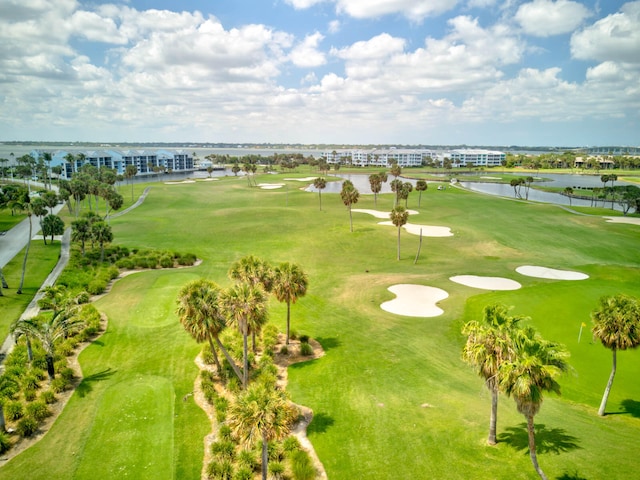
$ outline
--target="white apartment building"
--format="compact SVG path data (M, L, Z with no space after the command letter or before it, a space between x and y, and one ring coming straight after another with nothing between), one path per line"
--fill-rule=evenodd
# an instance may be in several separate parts
M323 156L329 164L333 164L337 163L358 166L370 166L391 167L395 162L401 167L419 167L427 157L435 158L436 151L417 149L402 149L390 148L388 149L343 149L323 152Z

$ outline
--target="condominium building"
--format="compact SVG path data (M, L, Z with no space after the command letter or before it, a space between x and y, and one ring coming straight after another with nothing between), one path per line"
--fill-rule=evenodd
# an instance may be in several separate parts
M444 158L450 158L453 167L461 167L484 166L489 167L502 165L506 158L506 154L503 152L478 149L456 149L444 154Z
M372 166L389 167L396 163L401 167L419 167L427 157L434 158L436 153L430 150L416 149L402 149L390 148L388 149L343 149L323 152L323 156L329 164L333 164L337 163L358 166Z
M61 149L52 155L51 167L62 166L61 178L68 179L84 165L88 164L99 168L104 167L115 170L117 174L124 174L127 167L132 165L136 167L138 175L154 174L159 171L174 172L194 171L194 162L193 157L183 150L170 151L166 150L89 150L69 152ZM37 160L43 152L37 150L30 153Z

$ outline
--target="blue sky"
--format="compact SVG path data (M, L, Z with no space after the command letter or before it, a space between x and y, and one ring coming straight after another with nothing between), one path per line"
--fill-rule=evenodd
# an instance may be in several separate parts
M514 145L533 146L640 145L640 1L582 0L216 0L152 1L0 0L0 140L135 142L173 141L177 142Z

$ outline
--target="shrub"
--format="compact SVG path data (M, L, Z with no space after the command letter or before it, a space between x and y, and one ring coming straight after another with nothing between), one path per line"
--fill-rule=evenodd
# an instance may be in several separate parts
M283 478L283 476L285 469L284 465L280 462L270 462L268 465L268 470L274 479L279 479Z
M17 423L16 430L19 435L23 437L31 437L38 430L39 422L34 419L35 418L29 417L24 417Z
M227 388L230 392L235 394L239 392L241 388L239 379L233 373L233 376L229 378L228 382L227 383Z
M188 254L184 254L180 255L177 259L177 263L182 266L189 266L193 265L196 261L197 257L193 254L189 253Z
M280 442L269 442L267 447L268 455L269 462L281 462L284 458L284 451ZM261 449L262 442L259 442Z
M214 405L216 413L216 419L220 424L226 420L226 416L229 402L226 398L217 396L214 401Z
M37 394L36 395L36 390L30 389L25 389L27 390L23 390L24 395L24 399L28 402L32 402L36 398Z
M61 368L59 373L61 377L70 382L74 379L75 375L74 370L68 367L64 367L62 368Z
M233 474L233 466L231 462L227 460L219 462L220 461L213 461L208 465L207 470L208 478L216 480L232 480Z
M312 480L316 478L316 471L307 452L303 450L297 450L299 451L292 452L290 456L290 465L294 480Z
M24 390L37 390L39 387L39 382L37 377L31 373L29 373L22 378L21 385Z
M56 402L57 400L55 394L52 390L45 390L47 391L43 391L40 395L40 399L46 403L47 404L52 404Z
M4 404L4 410L5 418L8 420L14 421L19 419L23 417L24 413L24 409L23 404L19 401L8 400Z
M296 330L291 329L290 331L290 335L289 336L291 340L294 340L298 338L298 335Z
M282 443L283 448L285 452L290 453L300 450L301 448L300 442L298 440L295 436L292 435L285 438Z
M253 473L252 469L245 467L240 467L235 473L233 476L233 480L252 480L253 478Z
M64 378L60 376L57 376L51 383L51 390L56 393L61 393L68 389L70 385L68 381Z
M9 435L5 432L0 432L0 454L4 453L9 450L12 446Z
M174 266L174 262L172 257L168 255L164 255L160 257L160 263L161 267L166 268L171 268Z
M76 302L81 305L89 303L90 299L90 294L86 291L81 291L76 297Z
M241 450L237 456L237 463L240 468L245 468L254 471L258 470L260 466L257 461L257 457L255 452L251 450Z
M300 354L305 356L309 356L313 354L313 349L309 343L301 343L300 346Z
M288 355L289 351L287 346L285 345L283 345L280 350L280 353L283 355Z
M87 291L92 295L96 295L103 294L106 289L106 284L108 283L103 280L99 279L95 279L91 281L90 281L88 285L87 286Z
M232 440L232 432L231 428L227 425L222 425L218 431L218 435L221 440L230 441Z
M122 258L116 262L116 266L121 269L130 270L134 270L136 266L135 261L129 258Z
M215 442L211 446L211 453L216 460L234 460L235 456L235 443L231 441L227 440L220 440Z
M26 409L26 413L27 417L31 417L39 423L43 421L46 418L51 415L51 413L47 405L44 401L36 401L31 403L27 404Z
M300 335L299 339L301 343L309 343L309 336L307 335Z

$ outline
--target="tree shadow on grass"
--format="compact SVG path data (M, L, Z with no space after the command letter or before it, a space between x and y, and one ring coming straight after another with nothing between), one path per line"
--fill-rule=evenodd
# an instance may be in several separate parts
M565 430L561 428L553 428L549 429L543 424L535 424L535 441L537 453L550 453L561 454L559 453L582 448L576 442L577 438L567 434ZM528 434L526 422L516 427L508 427L505 432L498 435L498 441L508 444L517 450L521 450L528 455Z
M325 433L329 427L333 426L334 422L333 418L325 413L321 412L317 413L314 413L312 421L309 425L307 429L307 433Z
M110 368L102 371L84 378L82 380L76 389L77 394L82 398L92 391L92 383L105 380L107 379L117 372L117 371Z
M557 480L587 480L587 478L582 476L576 471L572 473L566 472L561 476L557 477Z
M607 412L606 415L621 414L628 414L636 418L640 418L640 402L630 399L626 399L621 402L621 412Z
M326 338L322 337L315 338L321 345L324 351L326 352L331 349L339 347L341 344L340 340L334 337L330 337Z

